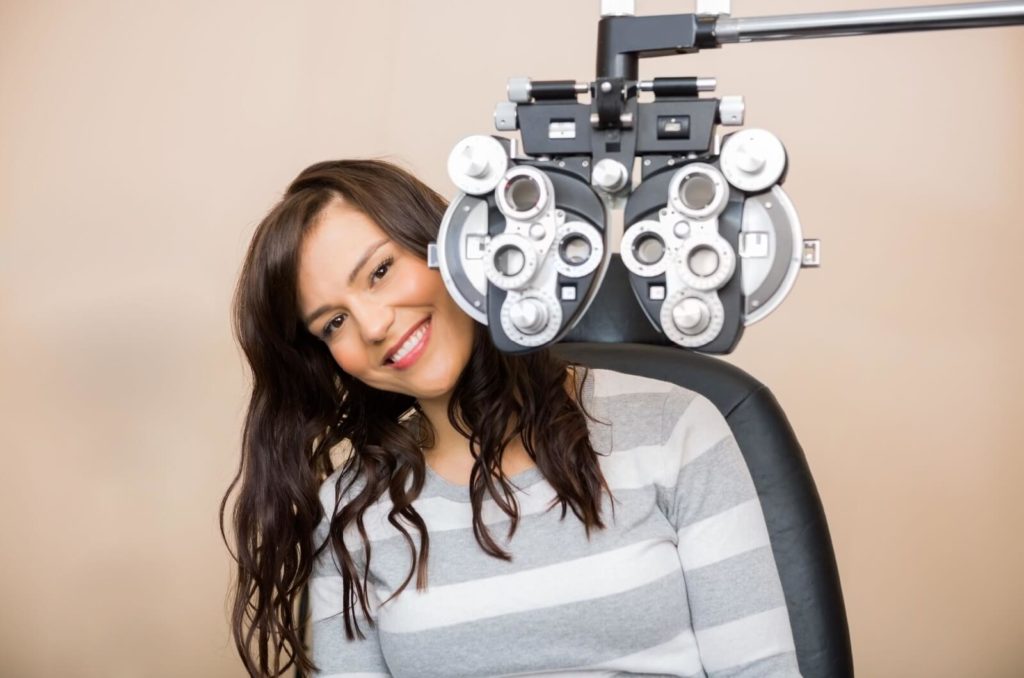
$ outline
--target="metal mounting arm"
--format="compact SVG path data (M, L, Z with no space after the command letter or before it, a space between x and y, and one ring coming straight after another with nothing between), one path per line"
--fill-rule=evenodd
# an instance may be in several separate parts
M719 44L841 36L1002 26L1024 24L1024 1L977 3L855 11L827 12L777 16L743 18L719 17L715 27L715 36Z
M638 58L688 53L732 43L874 34L1018 25L1024 24L1024 1L1011 1L817 13L745 18L734 18L726 14L688 14L632 17L629 7L632 3L613 3L615 11L606 10L599 24L597 54L597 77L602 78L618 78L638 80Z

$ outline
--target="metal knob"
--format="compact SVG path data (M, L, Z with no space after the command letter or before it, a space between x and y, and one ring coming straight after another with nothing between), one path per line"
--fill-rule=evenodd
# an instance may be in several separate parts
M531 99L531 80L529 77L515 76L508 79L506 88L508 100L515 103L529 103Z
M737 167L744 172L750 174L754 174L760 171L767 162L755 144L748 143L740 143L737 147L735 153L735 162Z
M512 102L500 102L495 106L494 117L494 123L497 131L515 131L518 127L518 115L517 104Z
M470 177L478 178L484 175L488 169L488 159L478 146L467 144L457 150L453 157L453 169Z
M625 166L621 163L610 158L605 158L600 161L594 166L591 180L593 185L607 192L612 193L621 190L626 184L629 179L629 175Z
M710 322L710 310L704 302L697 298L689 297L684 299L673 308L672 313L673 324L684 334L695 335L706 329Z
M740 126L744 124L745 106L744 97L737 95L722 96L719 103L719 118L722 125L729 126Z
M473 135L462 140L456 144L449 156L447 165L449 176L455 185L466 194L479 195L493 191L508 168L509 159L504 147L495 138L481 135Z
M548 325L548 310L540 300L530 298L518 300L510 309L510 318L513 325L521 332L532 335L540 332Z
M728 136L722 146L720 158L720 168L730 184L743 191L752 193L762 191L770 187L781 179L786 167L786 152L780 140L772 133L762 129L747 128Z

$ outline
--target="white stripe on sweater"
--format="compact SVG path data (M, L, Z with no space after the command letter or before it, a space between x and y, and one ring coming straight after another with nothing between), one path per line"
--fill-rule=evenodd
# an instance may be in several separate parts
M701 658L707 672L713 672L744 664L785 652L791 652L795 650L790 630L788 613L784 605L768 611L748 616L697 632Z
M431 586L425 591L406 588L400 596L382 605L378 619L380 630L392 633L408 633L599 598L635 589L679 570L679 560L675 549L670 542L658 538L635 543L625 547L589 556L500 576L472 580L444 586ZM386 600L392 591L378 590L381 600Z
M679 531L679 552L684 572L719 562L729 558L770 544L759 501L755 498L685 527Z

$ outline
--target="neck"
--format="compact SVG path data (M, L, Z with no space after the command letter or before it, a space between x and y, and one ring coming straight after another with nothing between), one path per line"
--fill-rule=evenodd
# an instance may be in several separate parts
M441 453L448 454L464 454L471 457L468 439L461 434L451 423L448 416L448 407L451 397L451 392L444 396L431 399L420 399L419 404L424 416L429 422L434 432L433 446L423 450L426 455Z

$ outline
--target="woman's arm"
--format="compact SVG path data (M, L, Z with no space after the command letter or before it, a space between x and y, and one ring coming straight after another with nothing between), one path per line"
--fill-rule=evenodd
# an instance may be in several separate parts
M679 558L682 564L692 624L702 662L709 677L799 676L789 616L761 507L747 465L723 416L706 397L680 387L668 393L662 421L670 454L663 478L670 483L666 509L669 520L677 530Z

